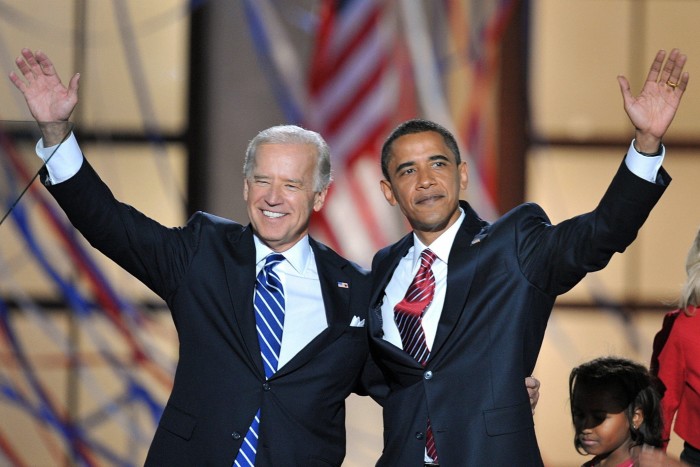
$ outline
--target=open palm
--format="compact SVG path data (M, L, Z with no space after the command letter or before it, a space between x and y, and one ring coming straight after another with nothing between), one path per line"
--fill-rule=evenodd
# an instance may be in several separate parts
M672 122L688 84L689 76L688 72L682 72L687 59L686 55L680 53L678 49L673 49L664 65L664 60L666 52L661 50L657 53L640 94L636 97L632 95L628 80L623 76L619 76L618 80L623 98L625 110L637 131L638 137L647 137L660 140L664 135Z
M21 56L16 59L16 64L25 79L23 79L14 72L10 73L10 78L13 83L23 94L33 117L39 122L48 122L67 121L78 101L78 88L79 74L74 75L67 87L63 85L51 61L44 53L39 51L35 54L27 48L21 50Z

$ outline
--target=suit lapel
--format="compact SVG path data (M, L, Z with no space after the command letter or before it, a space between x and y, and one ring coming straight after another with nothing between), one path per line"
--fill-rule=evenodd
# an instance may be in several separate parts
M252 230L249 226L241 231L229 235L231 257L224 258L230 303L234 313L225 314L235 336L242 342L250 363L261 377L264 377L256 326L255 315L253 303L253 296L255 285L255 246L253 238Z
M371 334L381 339L382 337L382 322L381 307L383 300L386 287L391 279L396 268L401 260L406 254L413 244L413 234L411 233L404 237L391 247L385 258L375 265L372 274L372 294L370 304L373 314L372 324L375 324L371 330Z
M464 311L466 302L470 292L478 260L478 255L483 241L487 238L489 225L480 219L467 203L462 201L461 206L465 213L465 218L455 238L448 261L448 268L446 294L444 304L435 337L430 358L435 358L451 333L454 332L457 322Z

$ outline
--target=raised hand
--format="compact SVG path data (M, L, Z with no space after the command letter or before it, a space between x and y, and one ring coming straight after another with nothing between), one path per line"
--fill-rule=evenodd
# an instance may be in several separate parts
M682 71L688 57L680 53L679 49L674 48L665 63L666 54L665 50L659 50L652 64L641 92L638 96L632 96L628 80L623 76L618 76L618 81L622 93L625 110L636 130L635 137L636 150L646 153L656 153L662 140L675 115L688 84L689 74Z
M37 122L41 123L67 121L78 101L78 85L80 74L75 74L71 79L67 88L63 85L51 61L46 54L40 51L34 53L25 47L15 62L24 79L12 71L8 77L24 96L31 114Z

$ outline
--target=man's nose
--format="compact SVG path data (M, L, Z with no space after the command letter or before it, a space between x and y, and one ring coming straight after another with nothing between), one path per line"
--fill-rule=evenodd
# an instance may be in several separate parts
M418 170L418 182L420 187L429 187L433 185L435 180L434 175L432 171L428 169Z
M278 184L272 183L268 188L265 194L264 198L266 203L270 205L276 205L282 203L282 191L283 187Z

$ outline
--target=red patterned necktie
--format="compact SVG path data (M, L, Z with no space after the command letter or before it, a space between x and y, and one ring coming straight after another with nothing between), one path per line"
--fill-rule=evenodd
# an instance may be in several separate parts
M433 299L435 288L435 279L431 267L437 256L430 250L426 248L421 255L421 262L418 272L409 286L404 298L394 308L394 318L401 336L403 349L417 360L424 367L430 354L426 343L424 331L422 325L422 315ZM428 419L426 433L426 452L437 463L437 453L433 432Z

